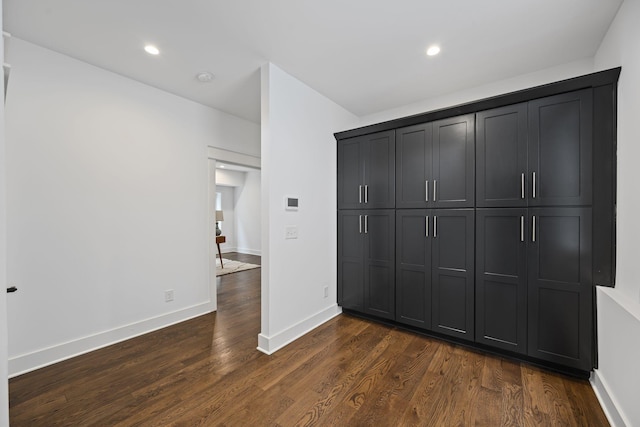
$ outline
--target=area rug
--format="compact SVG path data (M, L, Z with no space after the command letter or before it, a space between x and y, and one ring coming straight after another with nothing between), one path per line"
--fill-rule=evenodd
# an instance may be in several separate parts
M216 257L216 276L220 276L238 272L258 268L260 268L260 265L252 264L223 258L223 262L224 268L221 267L220 259Z

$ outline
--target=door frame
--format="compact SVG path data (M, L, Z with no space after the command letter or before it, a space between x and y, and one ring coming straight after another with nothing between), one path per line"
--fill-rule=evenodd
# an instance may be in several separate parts
M261 158L228 150L207 146L208 178L208 191L207 214L208 245L207 248L208 253L209 297L209 310L212 312L217 311L216 270L216 257L217 251L215 237L215 225L216 187L215 174L217 162L229 163L254 168L261 171ZM261 253L265 249L261 248Z

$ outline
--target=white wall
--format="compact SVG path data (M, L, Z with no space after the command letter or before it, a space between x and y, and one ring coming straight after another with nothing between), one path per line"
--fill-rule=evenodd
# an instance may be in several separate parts
M593 58L585 58L585 59L568 63L503 80L498 81L478 87L466 89L421 101L413 104L361 117L359 126L364 126L372 124L449 107L537 86L591 73L593 72Z
M245 177L245 173L239 171L219 169L216 169L216 184L220 186L240 187L244 185Z
M336 145L333 132L358 125L357 117L294 78L271 63L262 67L262 243L263 247L262 290L262 329L259 338L259 349L267 353L274 351L340 312L336 302L336 227ZM299 196L300 207L298 212L287 212L284 208L285 195ZM285 227L297 225L299 238L294 240L285 240ZM325 298L323 292L325 285L330 289L329 296Z
M5 148L5 138L4 103L0 101L0 426L9 426L8 386L8 341L7 318L7 294L1 290L7 288L6 243L6 171ZM4 44L0 42L0 64L4 63ZM2 19L2 1L0 1L0 34L3 28ZM1 84L0 97L4 99L4 84Z
M617 132L618 154L617 201L617 264L615 289L598 289L598 312L599 366L595 374L594 383L598 391L609 404L608 410L622 426L621 419L628 426L640 425L640 371L637 366L640 361L640 270L638 266L638 255L640 251L640 224L637 217L640 209L640 194L637 188L638 177L637 166L640 161L640 129L637 124L640 113L640 33L640 0L625 0L600 47L594 61L596 69L605 69L622 65L618 91L618 123Z
M235 188L236 220L236 237L237 251L243 253L257 255L261 255L261 223L260 219L261 207L261 174L260 170L247 172L245 175L244 185L240 187Z
M252 155L259 154L259 126L17 39L12 39L10 62L14 65L6 104L7 152L8 279L19 287L8 309L10 372L14 374L207 312L209 306L208 267L207 144ZM175 301L164 303L165 289L174 289Z

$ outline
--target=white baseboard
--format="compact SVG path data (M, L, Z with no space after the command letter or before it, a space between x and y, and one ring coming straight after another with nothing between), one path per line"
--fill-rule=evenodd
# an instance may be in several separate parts
M314 329L338 315L343 311L336 303L330 307L319 312L288 328L274 335L269 337L262 334L258 334L258 350L266 354L270 355Z
M632 425L625 421L625 417L618 411L614 396L610 394L609 389L606 382L597 369L591 374L590 382L596 396L608 420L612 427L626 427Z
M237 251L238 253L247 254L259 256L261 256L261 250L250 249L246 248L237 248Z
M206 314L210 312L210 303L206 302L165 314L92 335L25 354L9 358L9 374L10 378L74 357L123 341L178 323Z

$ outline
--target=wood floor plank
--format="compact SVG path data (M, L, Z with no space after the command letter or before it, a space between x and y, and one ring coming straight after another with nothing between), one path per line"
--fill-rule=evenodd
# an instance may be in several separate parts
M460 346L349 315L337 316L269 357L255 349L260 329L260 268L217 277L218 311L10 379L10 420L12 426L196 426L201 425L240 426L454 426L529 426L548 425L607 426L607 420L588 382L559 375L522 363L472 351ZM230 258L260 264L259 256L224 254Z

